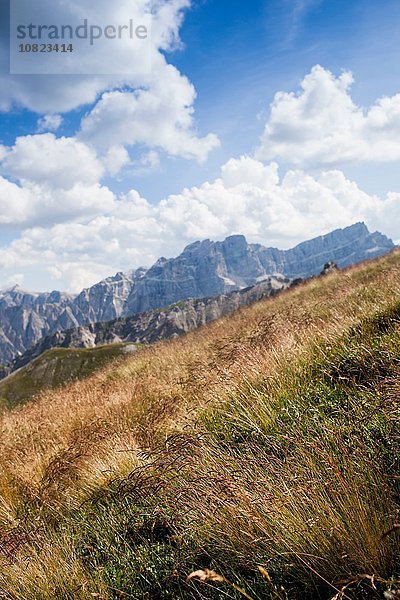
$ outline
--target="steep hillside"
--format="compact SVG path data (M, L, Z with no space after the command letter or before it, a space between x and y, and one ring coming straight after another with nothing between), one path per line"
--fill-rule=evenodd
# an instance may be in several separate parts
M396 599L400 585L399 487L400 349L400 255L397 251L382 259L319 278L253 305L183 337L142 349L87 379L53 392L45 392L33 402L1 414L0 495L0 588L5 597L20 600L148 598L238 598L286 600L321 599Z
M9 408L27 400L42 390L60 387L75 379L83 379L115 359L135 351L138 347L133 344L114 344L107 346L90 349L64 349L60 348L49 350L34 360L27 366L11 374L0 383L0 406Z
M159 260L149 269L140 269L108 278L74 296L57 292L38 294L27 292L18 287L0 293L0 363L7 363L37 343L40 339L57 331L62 331L97 322L106 321L165 306L190 298L202 298L220 295L255 284L271 275L280 274L292 278L305 278L319 273L327 261L332 260L342 267L384 254L393 249L393 242L378 232L370 233L364 224L360 223L322 236L299 245L293 249L284 251L255 244L249 244L243 236L233 236L220 243L207 240L190 245L176 258Z

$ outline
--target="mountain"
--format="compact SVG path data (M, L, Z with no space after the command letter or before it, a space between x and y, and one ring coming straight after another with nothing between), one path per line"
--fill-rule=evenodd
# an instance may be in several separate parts
M353 226L324 235L285 251L248 243L245 237L240 235L232 236L221 242L207 240L189 245L179 257L170 259L161 258L148 270L142 268L125 274L121 273L106 279L74 296L59 292L37 294L23 291L19 286L0 293L0 363L8 363L34 345L44 336L101 321L107 321L170 305L181 300L216 296L254 285L271 275L280 274L290 278L304 278L320 273L325 263L335 261L340 268L385 254L394 247L393 242L378 232L371 234L363 223L358 223Z
M218 295L243 287L250 286L270 275L279 274L292 278L306 278L320 273L327 262L335 261L340 268L388 253L394 246L393 242L378 232L371 234L363 223L359 223L345 229L339 230L303 243L290 250L284 251L255 244L249 244L243 235L230 236L224 242L201 241L188 246L180 256L169 260L162 258L150 269L133 288L128 298L126 307L129 314L167 305L185 298L198 298Z
M18 285L0 294L0 362L6 362L29 347L50 330L54 330L73 326L77 324L70 307L73 301L73 296L57 292L38 294L24 291Z
M155 309L151 311L107 322L101 322L64 331L59 331L42 339L39 343L14 360L8 371L12 373L0 383L0 399L4 398L9 404L19 402L27 399L44 387L51 388L67 381L87 375L89 369L94 370L120 353L129 351L137 343L145 344L176 337L189 332L260 300L274 295L292 286L294 281L277 275L254 286L225 295L199 300L182 301L164 309ZM83 353L70 353L71 349L85 350ZM69 351L65 355L57 351L61 349Z

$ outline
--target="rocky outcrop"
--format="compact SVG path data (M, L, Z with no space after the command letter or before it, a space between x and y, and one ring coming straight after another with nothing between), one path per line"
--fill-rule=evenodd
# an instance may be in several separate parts
M331 274L336 272L339 271L339 267L337 266L336 262L332 261L329 261L329 262L325 264L323 269L321 273L321 276L323 276Z
M172 303L188 297L198 298L226 293L232 290L252 285L270 275L281 274L291 278L306 278L320 273L328 261L333 260L342 268L386 253L394 247L393 242L379 233L371 234L363 223L359 223L347 228L336 231L301 244L290 250L285 251L247 243L245 237L240 235L232 236L221 242L204 241L195 243L187 247L179 257L172 259L160 259L133 287L126 304L127 315Z
M325 264L331 261L335 262L340 269L363 261L381 256L395 248L393 242L385 236L378 232L370 233L368 229L364 223L358 223L345 229L340 229L328 234L303 243L287 251L281 251L273 249L264 249L260 247L259 251L263 265L266 269L270 269L270 273L278 272L294 278L304 278L318 274L323 270Z
M58 292L39 294L26 292L17 287L0 293L0 363L8 363L34 345L44 336L102 321L107 321L170 305L181 300L218 296L256 284L271 275L281 274L290 278L306 278L320 273L327 261L335 261L340 268L385 254L394 247L393 242L380 233L370 233L364 224L359 223L352 226L301 244L292 249L284 251L255 244L249 244L242 235L231 236L221 243L207 240L189 245L179 257L170 259L161 258L149 270L141 269L106 279L74 296Z
M77 296L58 292L46 293L41 294L28 292L17 286L0 294L0 362L5 363L9 362L35 344L43 337L53 332L67 330L85 324L102 320L110 320L116 318L122 314L137 275L133 272L125 274L120 273L101 282L83 291Z

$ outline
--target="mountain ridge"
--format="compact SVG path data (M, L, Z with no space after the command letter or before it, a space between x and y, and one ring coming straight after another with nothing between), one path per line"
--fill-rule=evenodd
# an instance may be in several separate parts
M291 278L305 278L319 273L326 262L332 260L342 267L386 254L394 247L393 242L379 232L371 233L362 222L301 243L290 250L281 250L248 243L243 235L231 236L220 242L205 240L192 243L176 258L161 258L148 269L140 268L126 273L120 272L75 295L57 291L41 293L25 291L17 287L0 293L0 363L8 363L24 353L41 339L58 331L63 331L98 322L104 322L158 308L191 298L214 297L254 285L272 275L279 274Z
M49 350L60 349L94 349L100 346L128 344L148 344L163 340L174 338L193 331L218 319L231 314L237 310L265 298L273 296L282 291L295 285L297 281L280 276L273 276L251 287L229 293L225 295L201 299L190 299L161 309L157 309L105 322L99 322L63 331L58 331L51 335L45 337L21 356L16 358L8 369L4 369L4 375L0 374L0 380L27 366ZM0 395L4 384L0 382Z

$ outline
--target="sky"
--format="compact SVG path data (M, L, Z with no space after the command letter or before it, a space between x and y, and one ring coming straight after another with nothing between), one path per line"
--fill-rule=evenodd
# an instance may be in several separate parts
M10 0L28 21L39 17L63 21L67 11L100 23L119 23L133 17L139 24L151 10L151 32L145 44L150 67L145 67L144 49L136 50L127 43L99 42L98 46L78 48L79 75L72 60L61 67L59 55L39 56L40 61L28 74L10 74L10 1L0 0L0 290L18 284L33 290L61 289L75 292L117 272L150 265L160 256L175 256L196 239L221 239L241 232L249 241L284 248L361 220L397 241L400 237L400 4L397 0L250 0L113 0L28 0ZM39 65L52 74L34 74Z

